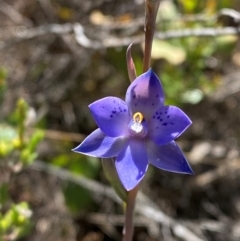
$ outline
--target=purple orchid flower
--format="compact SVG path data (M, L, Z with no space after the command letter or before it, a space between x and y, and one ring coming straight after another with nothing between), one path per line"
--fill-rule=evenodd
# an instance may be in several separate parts
M120 179L124 187L128 191L134 188L143 178L147 170L149 163L161 169L172 172L187 174L194 174L181 150L174 140L184 132L192 122L184 112L177 107L173 106L164 106L164 94L160 81L154 72L151 69L135 79L128 88L126 95L125 102L119 98L115 97L107 97L92 103L89 107L96 122L99 128L92 133L77 147L73 151L87 155L102 158L109 158L116 157L115 166Z

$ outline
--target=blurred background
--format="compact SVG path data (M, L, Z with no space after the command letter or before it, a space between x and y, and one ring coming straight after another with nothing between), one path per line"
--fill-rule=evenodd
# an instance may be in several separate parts
M123 222L122 207L111 189L103 173L100 160L73 153L71 149L79 144L96 126L88 108L89 104L100 98L108 96L116 96L124 99L126 90L129 84L125 58L126 48L133 41L132 54L138 74L142 74L144 13L144 0L93 0L89 1L71 0L0 0L0 7L0 241L7 241L96 241L121 240ZM194 176L179 175L158 170L151 167L142 183L136 210L134 240L141 241L175 241L179 240L192 241L204 240L219 241L240 241L240 104L240 42L238 34L240 30L240 0L205 0L201 1L181 0L162 0L157 18L156 35L153 46L152 59L152 67L161 79L165 92L166 104L179 105L190 117L194 123L177 141L186 154L192 167L195 172Z

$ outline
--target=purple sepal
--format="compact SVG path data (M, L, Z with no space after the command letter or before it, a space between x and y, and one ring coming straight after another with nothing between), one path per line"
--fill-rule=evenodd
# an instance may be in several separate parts
M155 110L164 105L164 98L163 89L162 87L159 79L154 72L150 69L150 70L136 78L128 88L126 95L126 102L129 107L130 111L132 115L137 112L141 112L148 122L148 120L151 117Z
M120 137L115 137L115 138L107 136L99 129L98 129L93 132L77 147L73 149L74 152L81 153L86 155L95 157L104 158L116 157L119 153L125 144L126 142L126 138Z
M173 141L163 146L156 145L156 144L151 141L147 141L146 145L149 161L150 163L158 168L162 169L166 171L185 174L194 174L194 173L189 164L186 158L181 150L175 141Z
M153 115L150 122L149 123L148 138L155 142L155 143L160 145L164 145L172 141L182 134L191 124L192 123L188 116L180 109L178 107L172 106L163 106L156 110Z
M102 99L101 99L92 103L89 107L96 122L99 128L107 135L111 137L124 136L128 135L128 125L131 118L129 113L128 108L125 102L119 98L115 97L107 97Z

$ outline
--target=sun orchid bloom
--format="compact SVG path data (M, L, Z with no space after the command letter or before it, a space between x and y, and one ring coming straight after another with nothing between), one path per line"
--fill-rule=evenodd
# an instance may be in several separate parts
M128 88L126 95L125 102L119 98L115 97L107 97L92 103L89 107L96 122L99 128L92 133L77 147L73 151L94 157L105 158L109 158L116 157L115 166L120 179L124 187L128 191L134 188L143 178L147 170L149 163L161 169L172 172L187 174L194 174L181 150L174 140L182 134L192 123L188 116L176 106L164 106L164 93L159 79L151 69L135 79Z

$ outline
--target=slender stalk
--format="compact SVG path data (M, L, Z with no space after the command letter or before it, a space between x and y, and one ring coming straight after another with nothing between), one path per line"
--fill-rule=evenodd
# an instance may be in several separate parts
M151 56L152 44L153 39L155 30L155 26L156 18L158 10L160 4L160 0L145 0L146 9L145 16L145 45L143 65L143 72L145 72L149 69L150 65Z
M135 187L135 188L128 192L128 195L125 210L125 225L123 231L123 241L132 241L134 229L133 221L134 213L135 202L138 191L138 186Z

